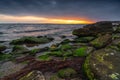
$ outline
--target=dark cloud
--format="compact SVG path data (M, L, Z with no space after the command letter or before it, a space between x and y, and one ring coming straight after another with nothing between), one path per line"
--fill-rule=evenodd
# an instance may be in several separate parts
M0 14L18 15L35 15L39 16L54 17L68 16L73 17L84 17L96 20L119 20L120 18L120 0L0 0Z

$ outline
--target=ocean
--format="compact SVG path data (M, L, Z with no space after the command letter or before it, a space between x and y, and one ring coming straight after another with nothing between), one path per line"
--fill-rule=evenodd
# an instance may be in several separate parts
M0 39L1 43L3 41L11 41L11 40L19 38L25 36L41 36L48 35L46 36L58 37L64 35L68 37L72 37L72 30L73 30L77 28L81 28L83 26L81 25L72 25L58 24L60 25L54 24L0 24Z
M58 43L63 40L63 39L60 37L64 35L64 37L65 35L67 39L71 39L75 37L75 36L72 35L72 31L75 29L80 28L82 28L83 25L78 24L72 25L68 24L70 25L66 24L68 25L64 24L58 24L60 25L56 24L0 24L0 44L3 44L9 47L11 51L11 45L10 47L9 42L15 39L17 39L24 36L44 36L44 35L52 37L55 39L54 41L46 44L41 44L38 46L37 47L41 48L52 45L53 44ZM34 49L32 48L34 47L30 48L28 49ZM9 52L9 50L6 51ZM36 48L35 46L34 48Z

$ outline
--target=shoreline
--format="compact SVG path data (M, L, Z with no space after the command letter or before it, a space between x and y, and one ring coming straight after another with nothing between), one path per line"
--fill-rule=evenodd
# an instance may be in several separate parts
M7 54L2 53L8 48L5 46L0 45L1 60L4 61L5 59L9 61L14 65L20 64L25 66L24 68L20 68L19 70L8 75L2 76L1 80L14 80L12 79L19 80L24 80L33 79L39 76L39 78L35 80L39 80L41 76L36 72L37 69L38 73L40 71L42 72L42 76L47 77L48 75L45 76L46 72L50 72L55 74L48 76L51 78L47 80L95 80L93 79L103 80L104 78L107 80L113 80L116 78L120 79L119 74L120 74L119 67L120 67L118 58L120 58L119 51L119 45L117 45L119 42L120 36L118 35L120 32L119 28L120 24L118 23L117 25L113 25L114 22L108 22L110 21L106 22L98 22L96 23L83 26L83 28L75 29L73 30L72 34L76 36L77 37L72 40L65 38L67 36L62 36L63 40L58 43L54 43L50 46L48 46L41 48L37 48L29 50L28 48L22 45L25 45L34 47L35 45L39 45L47 43L49 44L50 42L54 41L54 38L46 36L41 36L33 37L35 36L28 37L24 37L14 40L10 42L10 45L13 45L12 49L13 48L11 53ZM1 65L3 67L7 65ZM113 74L114 75L116 76L114 78ZM114 58L114 60L111 59Z

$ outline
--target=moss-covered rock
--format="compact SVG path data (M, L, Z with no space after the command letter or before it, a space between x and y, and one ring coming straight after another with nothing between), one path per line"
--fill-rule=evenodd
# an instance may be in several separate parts
M75 38L74 42L77 42L86 43L91 41L96 38L94 37L89 36L87 37L81 37Z
M61 45L60 49L63 51L65 51L73 48L72 47L72 46L68 44L63 44L65 45Z
M0 52L1 52L7 49L7 47L3 45L0 45Z
M40 44L47 43L53 40L54 39L46 37L42 36L44 37L22 37L22 38L11 41L10 44L15 44L13 45L20 44Z
M46 54L42 55L41 55L37 57L38 60L43 61L48 61L53 59L48 55Z
M74 52L74 56L80 57L88 55L87 54L86 50L87 52L87 47L83 47L76 49Z
M6 54L0 53L0 61L5 60L9 60L13 59L13 56L10 54Z
M72 42L68 39L66 39L62 41L61 44L66 44Z
M74 69L70 68L65 68L67 69L62 69L57 72L59 73L57 73L60 78L70 78L75 77L77 73Z
M60 51L55 51L51 52L46 53L51 56L62 57L63 55L64 54Z
M28 52L30 55L34 55L40 51L40 49L33 49Z
M104 47L112 41L112 36L110 34L107 34L103 35L94 40L89 43L96 48L100 48Z
M95 52L90 54L90 56L88 56L85 62L84 67L86 73L90 80L120 80L120 70L119 66L120 68L119 62L120 64L120 58L119 60L120 56L119 51L115 51L117 50L106 48L108 49L103 49L95 51Z
M115 33L119 33L120 31L120 26L116 26L118 27L114 27L114 31Z
M38 53L48 51L49 48L47 47L43 47L45 48L38 48L32 49L27 51L28 54L34 56Z
M17 54L23 54L29 50L25 47L21 45L15 45L12 50L12 53Z
M54 44L50 46L49 50L52 51L57 51L58 50L58 46L55 44Z
M63 54L64 57L68 57L73 56L73 51L71 50L66 50L68 51L64 51Z
M63 80L65 79L60 79L56 74L52 76L51 75L50 80Z

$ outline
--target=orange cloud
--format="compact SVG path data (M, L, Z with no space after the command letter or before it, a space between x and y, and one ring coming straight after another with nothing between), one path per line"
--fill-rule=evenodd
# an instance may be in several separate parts
M1 13L0 17L0 21L1 23L4 22L10 22L15 23L13 22L17 23L15 22L20 23L49 23L53 24L51 23L56 24L84 24L93 23L93 21L85 19L84 20L80 19L73 19L75 18L68 19L62 18L64 19L56 18L48 18L44 17L30 16L17 16L3 15Z

